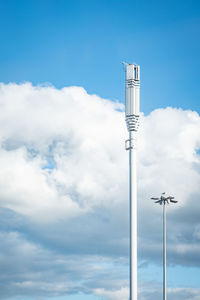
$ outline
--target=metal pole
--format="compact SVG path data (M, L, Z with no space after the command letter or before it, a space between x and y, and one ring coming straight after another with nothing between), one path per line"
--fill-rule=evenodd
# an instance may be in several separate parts
M130 300L137 300L137 191L136 168L136 135L138 130L139 124L139 114L140 92L140 67L135 64L126 64L126 107L125 112L127 128L129 133L129 138L126 142L126 150L129 150L129 195L130 217L130 279ZM127 145L128 141L128 147Z
M155 203L160 203L158 204L163 205L163 300L166 300L167 298L167 283L166 264L166 205L170 203L175 203L179 202L173 199L175 198L172 196L166 196L166 192L163 192L160 198L151 197L152 200L156 200Z
M129 150L129 199L130 211L129 209L130 215L130 268L130 300L137 300L137 195L136 174L136 141L137 140L132 137L137 133L130 131L129 134L130 147Z
M168 299L166 297L166 203L167 202L163 201L163 300L164 300Z

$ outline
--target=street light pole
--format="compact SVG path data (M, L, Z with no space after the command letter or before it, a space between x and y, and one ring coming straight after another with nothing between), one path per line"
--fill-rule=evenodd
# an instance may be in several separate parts
M129 152L129 219L130 228L129 230L130 234L130 300L137 300L137 188L136 165L136 145L137 133L139 125L139 115L140 81L140 66L133 64L125 64L126 68L126 113L125 111L127 128L129 132L129 138L130 139L126 140L125 147Z
M166 284L167 280L166 263L166 205L170 203L176 203L179 201L173 200L175 198L171 196L166 196L166 195L165 191L161 196L160 198L151 198L152 200L156 200L155 203L160 203L158 204L163 205L163 300L167 300L167 289Z
M166 300L166 279L167 281L166 274L166 205L164 201L163 203L163 300Z

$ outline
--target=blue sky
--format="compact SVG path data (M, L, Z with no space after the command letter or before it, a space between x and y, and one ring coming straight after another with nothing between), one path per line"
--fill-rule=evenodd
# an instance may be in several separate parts
M169 300L179 299L182 292L187 299L197 300L195 292L199 289L200 233L199 213L200 153L199 99L200 39L200 1L134 1L104 0L100 1L56 0L0 0L0 35L1 39L0 56L0 105L1 109L0 120L0 234L1 254L0 263L6 271L4 276L0 277L0 287L5 299L98 300L124 300L120 294L127 285L128 270L127 249L128 242L127 203L127 157L123 147L126 134L120 122L122 117L121 108L116 102L124 103L124 74L121 62L135 62L141 66L141 110L146 116L142 118L140 153L138 159L139 195L139 283L145 300L152 300L161 295L162 265L162 242L161 233L162 223L160 207L150 207L145 200L167 189L180 200L180 210L169 209L168 263L168 287L183 289L171 292ZM119 287L123 288L117 295L113 292ZM189 199L194 199L194 206L190 205ZM149 213L154 214L155 218L149 218Z
M199 69L200 65L199 58L200 44L199 40L200 30L199 18L200 10L199 1L118 1L76 1L53 0L15 1L11 0L5 1L0 0L0 26L1 38L0 61L1 66L0 77L3 82L17 82L30 81L34 84L48 82L60 88L67 85L81 85L90 93L94 93L109 99L124 101L124 90L121 83L124 79L121 61L136 62L141 65L142 79L142 111L148 113L155 108L169 106L180 107L187 109L199 110L198 100L199 96Z

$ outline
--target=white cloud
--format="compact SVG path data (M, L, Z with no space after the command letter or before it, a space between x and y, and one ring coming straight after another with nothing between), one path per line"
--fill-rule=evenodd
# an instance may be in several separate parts
M170 295L170 300L182 299L183 299L200 300L200 289L198 288L171 288L168 290Z
M19 85L11 84L7 86L2 84L0 94L2 111L0 122L1 129L0 133L2 166L1 170L2 204L24 215L31 217L36 221L48 221L63 217L67 218L82 213L86 212L99 203L106 202L108 198L108 193L115 195L118 190L119 175L117 163L122 163L119 135L123 133L123 126L121 113L116 111L121 105L89 95L81 88L74 87L57 90L52 87L33 87L29 84ZM48 168L51 164L56 167L54 169ZM114 152L112 147L117 147Z
M79 87L70 87L59 90L53 87L33 87L30 83L20 85L14 84L0 85L0 203L3 214L10 218L9 230L24 233L24 239L33 239L32 244L41 246L49 251L58 255L70 255L98 257L115 262L120 261L121 270L125 267L126 271L120 272L109 281L110 289L102 279L100 285L90 279L83 281L80 290L87 285L87 291L94 291L109 299L126 297L127 289L128 220L128 154L124 149L124 141L128 136L124 120L123 105L92 95L88 95L84 89ZM141 124L138 143L138 193L139 215L139 255L141 261L160 263L162 242L161 233L162 220L161 207L151 204L150 196L158 196L165 190L176 197L178 204L167 208L168 214L168 260L170 264L191 265L198 265L200 260L199 252L199 211L200 157L197 151L200 147L200 116L195 112L172 108L154 110L149 116L141 116ZM23 289L28 289L38 281L23 280ZM9 224L4 218L2 222L4 229ZM97 279L98 269L94 271ZM49 290L44 283L44 290ZM70 291L77 288L76 284Z
M114 300L127 300L129 296L129 290L126 288L121 288L120 290L116 290L112 291L103 289L96 289L94 292L96 295L105 297L105 299Z

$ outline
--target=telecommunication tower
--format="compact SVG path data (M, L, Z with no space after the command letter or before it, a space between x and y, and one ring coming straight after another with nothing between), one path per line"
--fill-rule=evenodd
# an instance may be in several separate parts
M125 143L125 147L129 152L129 206L130 237L130 300L137 300L137 185L136 162L136 151L137 133L139 125L139 116L140 94L140 67L135 64L125 64L126 76L126 95L125 116L127 127L129 134L129 139Z

